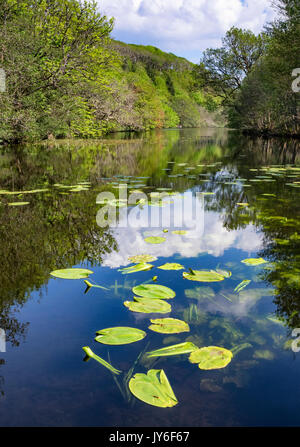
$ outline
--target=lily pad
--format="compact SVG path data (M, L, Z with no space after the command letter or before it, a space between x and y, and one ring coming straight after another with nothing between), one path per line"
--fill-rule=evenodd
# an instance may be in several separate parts
M182 343L173 345L167 347L152 351L146 353L147 357L169 356L178 355L189 353L199 350L199 348L191 342L186 342Z
M164 408L176 406L178 402L169 382L166 375L163 370L150 370L145 374L137 373L130 380L128 385L131 392L135 397L144 402L151 405Z
M63 269L52 271L50 274L51 276L64 279L84 279L89 277L89 275L94 273L93 271L86 269L76 268L72 268L70 269Z
M184 271L183 276L184 278L189 280L203 282L217 282L225 280L224 276L212 270L208 271L203 270L199 271L195 270L189 273Z
M232 276L232 272L230 271L219 269L217 268L215 271L220 275L224 277L225 278L230 278Z
M166 318L162 319L152 319L150 320L152 324L149 327L149 329L156 332L169 334L176 333L189 332L190 330L189 325L184 321L172 318Z
M181 270L185 268L180 264L176 263L167 263L165 264L157 267L160 269L165 270Z
M224 348L213 346L204 347L194 351L190 354L189 359L190 363L198 363L198 367L201 369L206 370L218 369L226 367L230 362L233 356L232 352Z
M162 237L155 236L151 236L146 238L145 237L145 242L152 244L160 244L166 241L166 238Z
M146 298L134 297L134 301L125 301L124 304L128 309L134 312L143 313L159 313L163 314L171 312L171 308L170 304L165 301L161 300L157 300Z
M24 206L30 204L30 202L12 202L7 204L9 205L7 206Z
M98 334L95 340L101 343L111 345L120 345L129 344L143 339L146 335L146 333L140 329L128 327L114 327L100 330L96 332Z
M169 299L174 298L176 294L175 293L172 289L168 288L168 287L157 284L140 284L142 285L134 286L132 290L134 294L145 298L152 299Z
M117 270L123 273L121 274L127 274L134 273L142 271L147 271L153 268L153 265L151 264L144 263L140 263L126 268L120 269Z
M143 255L138 255L129 257L128 260L133 263L146 263L156 261L158 258L154 256L145 254L141 254Z
M241 262L249 266L257 266L268 262L263 259L264 258L251 258L243 260Z
M173 233L171 234L180 235L186 235L188 232L185 230L175 230L171 232Z

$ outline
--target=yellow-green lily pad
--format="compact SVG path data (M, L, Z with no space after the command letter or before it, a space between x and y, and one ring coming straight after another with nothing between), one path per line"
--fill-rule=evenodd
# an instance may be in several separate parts
M152 244L160 244L166 241L167 240L163 237L153 236L149 236L151 237L144 238L145 242Z
M184 278L189 280L203 282L217 282L225 280L224 276L212 270L208 271L202 270L200 271L194 270L190 272L184 272L183 275Z
M145 254L141 254L143 255L138 255L129 257L128 260L133 263L139 264L140 263L146 263L156 261L158 258L154 256Z
M171 312L171 308L170 304L163 300L159 299L152 299L146 298L134 297L134 301L125 301L124 304L128 309L134 312L143 313L159 313L163 314Z
M160 266L157 268L164 270L181 270L185 268L180 264L176 263L167 263L165 264Z
M151 264L144 263L140 263L126 268L120 269L117 270L123 273L121 274L127 274L134 273L142 271L147 271L153 268L153 265Z
M250 258L248 259L242 260L241 262L249 266L257 266L268 262L262 258Z
M160 333L164 333L169 334L176 333L189 332L190 330L189 325L184 321L178 319L170 318L166 318L162 319L152 319L150 320L152 324L149 327L150 330Z
M145 374L139 373L135 374L133 378L131 378L128 385L131 392L135 397L144 402L151 405L164 408L176 406L178 402L169 382L166 375L163 370L150 370Z
M52 271L50 274L51 276L63 279L84 279L89 277L89 275L94 273L93 271L86 269L76 268L72 268L70 269L63 269Z
M199 349L196 345L191 342L186 342L182 343L173 345L167 347L152 351L146 353L147 357L170 356L176 355L180 355L190 353Z
M136 295L147 298L156 299L169 299L174 298L176 294L175 293L172 289L168 288L168 287L157 284L142 284L132 288L133 293Z
M190 363L198 363L198 368L205 370L220 369L225 367L231 362L233 355L231 351L224 348L213 346L204 347L194 351L190 354L189 359Z
M138 341L142 340L146 336L146 332L136 328L128 327L114 327L112 328L108 328L100 330L96 332L98 334L95 340L101 343L111 345L120 345L129 344Z

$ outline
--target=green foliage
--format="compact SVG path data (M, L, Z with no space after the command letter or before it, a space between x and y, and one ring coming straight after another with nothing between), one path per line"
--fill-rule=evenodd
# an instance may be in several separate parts
M90 0L54 0L50 2L43 0L0 0L0 37L2 45L1 67L5 69L7 80L7 91L0 96L0 142L72 137L97 138L106 133L118 130L146 130L156 128L193 127L204 123L200 118L201 107L209 112L215 111L217 104L213 95L207 96L200 103L195 94L195 77L192 63L184 59L151 46L129 45L110 39L110 33L113 27L113 20L97 12L97 2Z

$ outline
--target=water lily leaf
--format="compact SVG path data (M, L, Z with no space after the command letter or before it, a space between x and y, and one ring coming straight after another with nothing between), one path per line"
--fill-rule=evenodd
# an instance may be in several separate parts
M205 370L218 369L226 367L230 362L233 356L232 352L224 348L213 346L201 348L192 352L189 357L189 361L192 363L198 363L198 368Z
M241 262L249 266L257 266L268 262L263 259L264 258L251 258L243 260Z
M163 370L149 370L147 374L136 373L134 377L130 379L129 384L129 388L131 392L135 397L144 402L151 405L164 408L176 406L178 402L176 397L166 376Z
M215 282L222 281L226 278L220 274L215 271L211 270L212 271L204 271L206 270L199 271L193 270L192 273L184 272L183 275L184 278L189 280L203 282Z
M30 202L12 202L7 204L9 205L7 206L24 206L30 204Z
M243 280L242 282L238 284L238 286L233 290L237 293L241 292L241 291L251 283L251 280Z
M97 355L88 347L82 347L83 350L89 358L92 358L101 364L108 369L113 373L117 375L121 373L123 371L118 370L115 368L110 364L103 359Z
M138 255L129 257L128 260L133 263L146 263L156 261L158 258L154 256L145 254L141 254L143 255Z
M185 230L175 230L171 232L173 233L171 234L180 235L186 235L188 232Z
M111 345L121 345L133 343L141 340L146 337L146 332L136 328L128 327L114 327L100 330L96 332L98 334L95 340L101 343Z
M163 237L152 236L145 238L145 242L152 244L159 244L164 242L167 240Z
M91 288L99 288L105 290L109 290L108 288L95 284L94 284L87 280L84 280L84 281L87 286L87 287L85 291L86 294L90 289Z
M162 319L152 319L150 320L152 324L149 327L149 329L156 332L169 334L176 333L189 332L190 330L189 325L184 321L172 318L166 318Z
M140 263L126 268L120 269L117 270L123 273L121 274L126 274L135 273L141 271L147 271L153 268L153 265L151 264L144 263Z
M172 289L168 288L168 287L157 284L140 284L142 285L134 286L132 290L134 294L142 297L154 299L169 299L174 298L176 294L175 293Z
M51 276L64 279L83 279L88 278L89 275L94 273L93 271L86 269L76 268L72 268L70 269L63 269L52 271L50 274Z
M181 270L185 268L180 264L176 263L167 263L165 264L157 267L160 269L165 270Z
M171 311L171 307L169 303L160 299L154 300L155 299L146 298L134 297L134 301L125 301L124 304L128 309L134 312L143 313L161 313L163 314L168 313Z
M146 353L147 357L169 356L178 355L189 353L192 353L193 351L197 351L199 348L191 342L186 342L182 343L173 345L167 347L152 351Z

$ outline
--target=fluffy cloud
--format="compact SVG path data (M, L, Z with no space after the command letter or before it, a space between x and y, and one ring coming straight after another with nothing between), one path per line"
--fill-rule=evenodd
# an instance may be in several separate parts
M109 17L114 16L116 21L113 37L131 43L137 43L155 45L168 52L172 52L198 62L201 52L206 48L220 45L222 37L231 26L236 26L250 29L256 33L260 32L264 24L274 18L274 11L271 7L269 0L165 0L99 0L99 9Z

